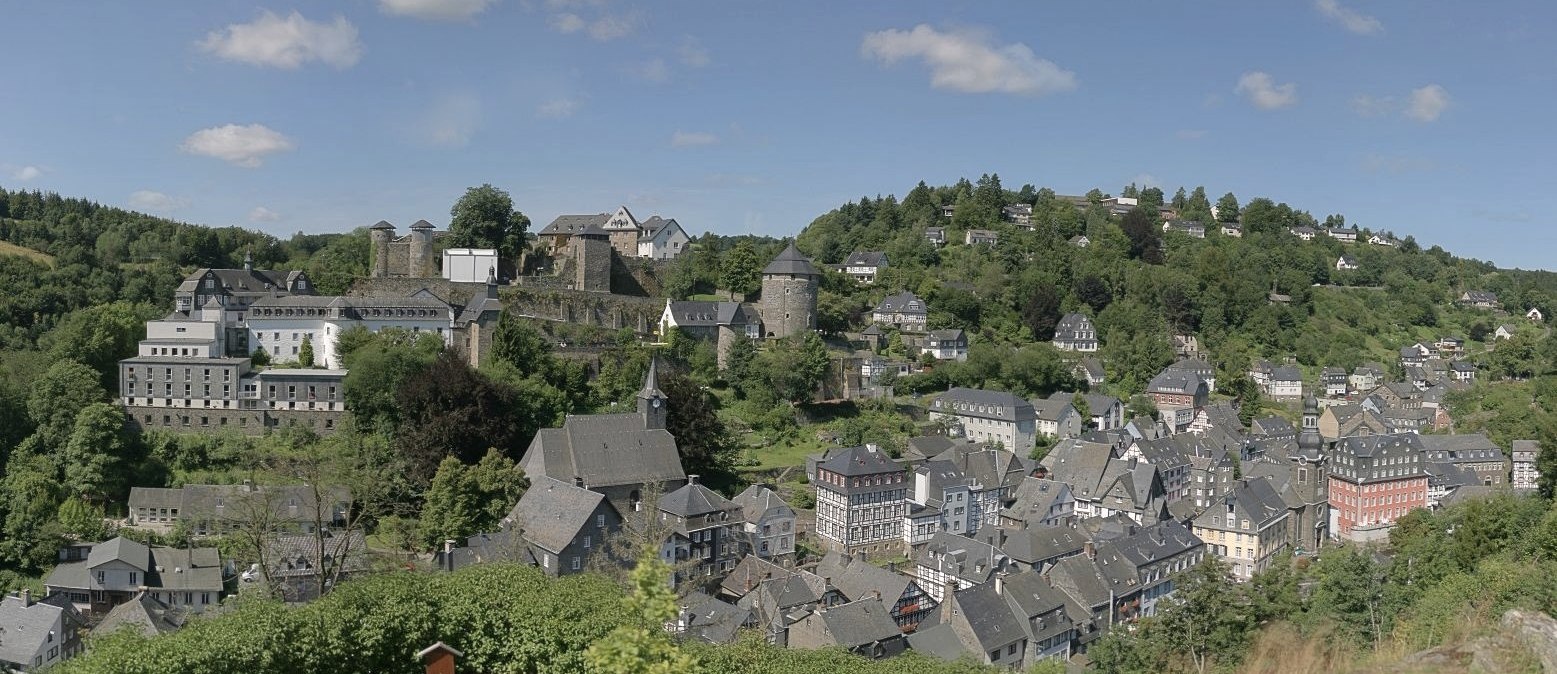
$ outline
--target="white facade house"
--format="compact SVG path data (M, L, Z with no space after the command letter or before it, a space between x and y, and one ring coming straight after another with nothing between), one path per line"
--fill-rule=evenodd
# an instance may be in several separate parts
M674 218L663 219L658 216L652 216L640 224L641 230L638 240L638 257L662 260L673 259L686 250L690 238Z
M443 279L455 282L476 283L485 282L490 274L495 273L499 260L496 249L452 248L444 250L442 269Z
M1537 458L1541 450L1540 442L1531 440L1517 440L1512 442L1512 476L1511 485L1515 490L1526 491L1533 491L1538 487L1539 471L1536 466Z
M251 306L247 319L249 343L253 348L266 350L272 362L285 362L298 360L304 340L310 341L314 355L313 366L337 369L344 367L335 347L342 331L359 326L373 332L396 327L412 333L430 332L438 334L445 344L451 344L455 316L452 306L434 297L418 296L395 298L320 296L290 296L260 300Z
M1036 415L1031 403L1011 393L958 387L950 389L932 402L929 409L933 417L955 422L961 426L964 436L976 442L998 443L1006 450L1025 456L1034 445L1037 430Z

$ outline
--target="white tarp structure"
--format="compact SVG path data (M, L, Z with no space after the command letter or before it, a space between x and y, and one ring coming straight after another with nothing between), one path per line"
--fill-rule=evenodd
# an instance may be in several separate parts
M457 282L486 282L490 270L496 269L498 262L497 250L493 249L451 248L443 251L443 277L447 280Z

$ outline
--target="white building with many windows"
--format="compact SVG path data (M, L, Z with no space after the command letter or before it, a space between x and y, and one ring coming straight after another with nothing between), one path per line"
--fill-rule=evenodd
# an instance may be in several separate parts
M910 483L906 466L872 444L834 451L816 465L817 506L816 511L816 533L829 549L847 553L896 551L901 543L901 530L907 505Z
M957 387L949 390L930 403L931 416L959 425L964 436L976 442L993 444L998 443L1006 450L1025 456L1033 447L1037 430L1036 413L1031 403L1012 393Z

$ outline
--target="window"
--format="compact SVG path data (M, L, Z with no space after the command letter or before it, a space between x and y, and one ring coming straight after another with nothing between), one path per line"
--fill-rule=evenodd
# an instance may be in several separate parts
M587 549L591 548L592 541L590 536L586 535L583 537L582 546L583 548Z
M1017 652L1018 645L1014 643L1008 646L1006 653L1008 655L1013 655Z
M581 562L579 556L574 556L571 560L571 570L581 570Z
M97 581L100 585L105 583L105 572L101 571L97 571Z
M990 658L991 662L1000 660L1000 653L1001 653L999 649L996 649L990 652Z

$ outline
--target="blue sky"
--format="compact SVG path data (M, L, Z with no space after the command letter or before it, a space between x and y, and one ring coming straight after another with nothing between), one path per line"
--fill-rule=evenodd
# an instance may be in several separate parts
M1557 6L1543 2L1473 3L1354 0L1155 2L623 2L616 0L361 0L285 4L209 2L8 3L7 73L0 97L0 186L52 190L199 223L250 226L275 233L343 231L385 218L402 226L423 218L441 226L464 187L488 182L507 189L539 229L560 213L602 212L624 203L639 216L674 216L691 232L791 234L842 201L997 172L1009 188L1031 183L1077 194L1095 186L1113 194L1131 180L1173 188L1203 184L1211 195L1267 196L1323 216L1328 213L1506 266L1554 268L1557 155L1550 119L1557 96L1557 44L1543 34L1557 24Z

